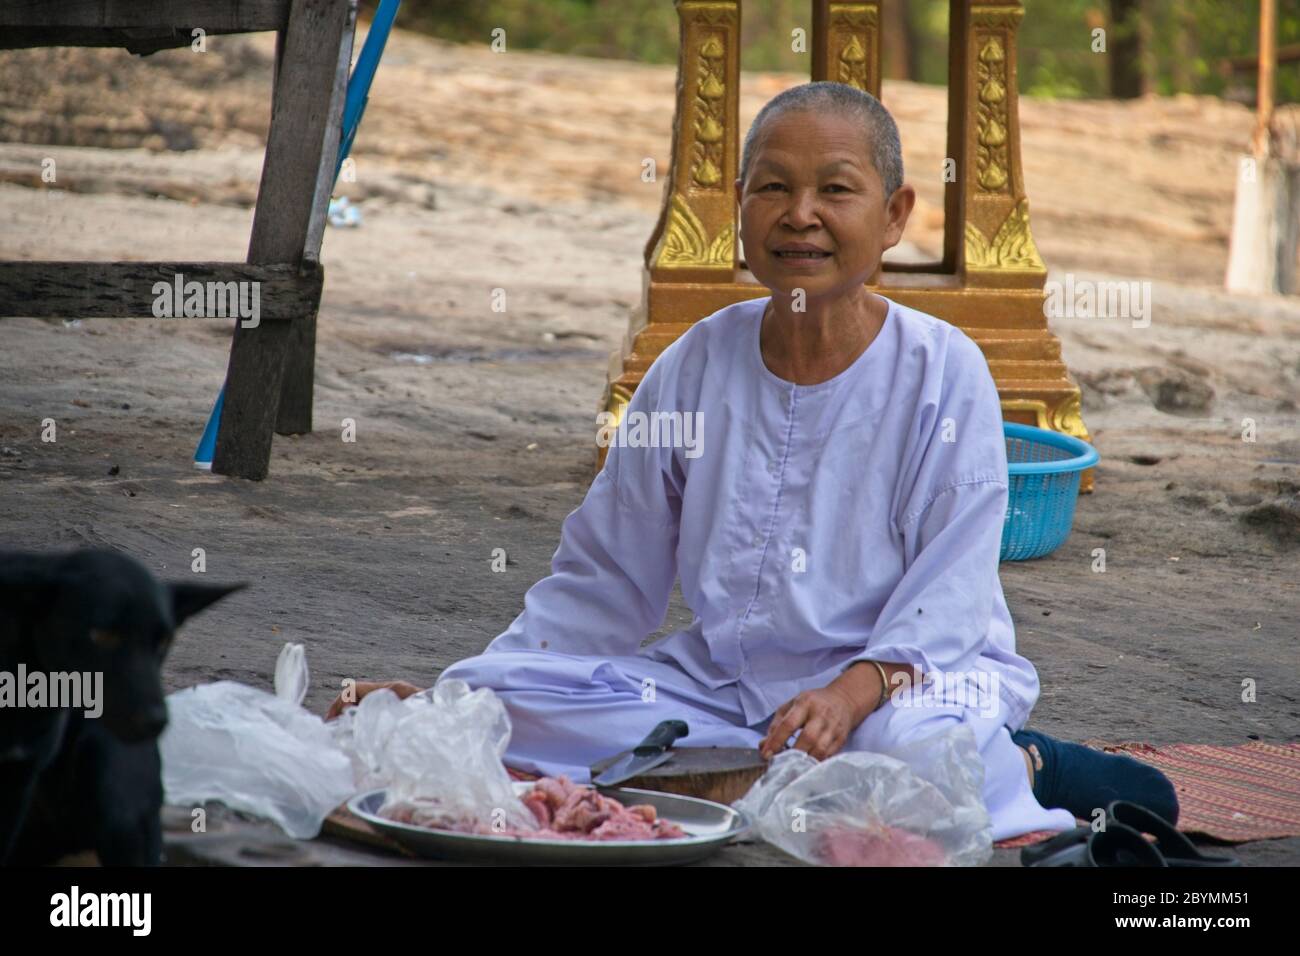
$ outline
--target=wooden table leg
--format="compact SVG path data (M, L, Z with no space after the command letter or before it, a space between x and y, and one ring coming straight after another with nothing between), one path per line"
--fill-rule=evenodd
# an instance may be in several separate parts
M339 47L326 134L326 144L319 168L304 252L304 261L319 261L330 196L334 186L338 152L341 145L343 109L347 92L355 30L355 11L339 39ZM276 431L283 435L311 433L313 420L314 367L318 308L309 316L294 324L287 347Z
M298 263L307 269L320 268L317 261L340 136L342 106L356 13L356 0L293 0L289 21L281 38L268 140L248 257L250 263ZM253 328L237 327L226 382L226 394L213 464L213 472L258 480L267 477L273 435L280 420L286 358L291 355L289 381L292 400L285 406L288 430L310 430L310 368L314 358L314 312L291 323L265 322ZM293 330L297 324L311 324L310 332Z
M283 371L280 384L280 396L275 431L282 435L309 434L312 430L315 350L317 315L314 313L291 323L283 359Z

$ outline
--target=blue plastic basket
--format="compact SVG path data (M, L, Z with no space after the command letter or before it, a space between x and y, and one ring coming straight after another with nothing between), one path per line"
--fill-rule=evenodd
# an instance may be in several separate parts
M1000 560L1027 560L1048 554L1061 545L1070 533L1082 472L1098 463L1100 455L1091 445L1075 437L1026 425L1004 422L1009 475L1009 498L1002 538Z

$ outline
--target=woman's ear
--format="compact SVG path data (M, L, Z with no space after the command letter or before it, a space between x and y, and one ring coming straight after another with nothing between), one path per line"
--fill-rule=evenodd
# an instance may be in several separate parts
M904 182L891 196L886 207L886 225L883 245L883 249L892 248L901 240L905 227L916 200L915 188Z
M735 203L734 211L735 217L737 244L737 261L743 261L742 250L743 246L744 234L742 211L744 186L744 180L739 178L734 181Z

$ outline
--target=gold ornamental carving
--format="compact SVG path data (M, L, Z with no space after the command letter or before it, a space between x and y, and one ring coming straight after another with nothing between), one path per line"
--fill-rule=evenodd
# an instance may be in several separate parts
M990 242L975 224L967 222L965 230L965 256L967 268L993 270L1038 272L1046 269L1033 241L1029 225L1028 198L1020 200L1001 225Z
M830 4L829 49L836 65L833 80L878 95L877 65L872 59L879 56L878 19L878 4L846 4Z
M680 195L673 195L662 249L657 264L667 268L731 266L734 260L735 250L735 231L733 225L727 225L710 241L707 235L705 226Z
M735 267L736 231L732 209L731 181L736 173L739 18L737 2L701 2L677 0L682 36L677 89L678 103L673 132L672 170L654 237L646 252L650 270L668 269L685 276L692 268L727 273Z
M1036 427L1070 435L1090 443L1091 437L1082 419L1080 396L1078 392L1068 395L1062 400L1050 407L1047 402L1039 399L1002 399L1001 404L1004 411L1021 412L1029 412L1034 414Z
M602 433L606 435L618 427L623 420L632 397L631 391L621 384L611 383L607 389L602 410L612 416L605 420L604 425L598 427L596 435L597 447L596 466L597 470L603 467L608 451L608 445L602 442L600 437Z
M727 41L726 29L732 21L730 8L722 4L701 6L696 13L701 28L724 28L708 30L697 47L695 96L692 122L694 134L691 146L692 156L690 183L696 188L709 191L722 189L728 185L723 183L727 91L726 83Z
M1006 190L1011 179L1008 152L1008 100L1010 79L1007 74L1007 56L1003 38L996 34L982 34L977 42L977 122L976 183L986 192L1000 192Z
M1023 9L1018 5L972 5L970 16L972 28L976 30L985 29L991 29L1012 30L1016 29L1023 15Z
M1053 408L1050 418L1050 423L1047 427L1058 432L1070 435L1085 441L1091 442L1091 438L1083 422L1081 412L1081 396L1078 392L1068 396Z
M613 417L607 423L610 428L616 428L622 421L632 397L631 393L625 386L615 383L610 386L604 410Z

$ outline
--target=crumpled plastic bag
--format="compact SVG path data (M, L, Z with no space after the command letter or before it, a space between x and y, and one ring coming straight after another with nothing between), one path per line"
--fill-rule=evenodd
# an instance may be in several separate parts
M449 679L401 701L390 691L373 692L361 701L351 722L352 754L363 786L387 787L387 795L379 814L413 824L468 829L476 824L498 828L537 829L537 820L517 796L503 760L511 735L511 722L502 700L488 688L472 690L464 680Z
M842 752L820 762L798 749L778 753L761 779L732 806L750 816L759 838L810 864L840 866L966 866L983 864L992 856L991 822L982 797L984 770L972 729L962 724L893 753Z
M407 822L466 827L472 824L537 829L536 819L519 800L502 761L512 730L503 702L487 687L472 692L464 681L452 679L403 700L387 688L375 691L330 723L301 707L309 683L303 645L286 644L276 663L274 695L230 680L201 685L168 695L169 724L160 741L166 803L187 807L217 800L233 809L273 820L292 838L315 838L328 814L356 793L384 787L390 791L381 813Z
M220 801L232 809L272 819L290 836L302 839L316 837L327 814L357 792L351 762L325 721L300 706L307 689L308 672L302 645L286 644L277 661L274 694L229 680L184 689L167 696L169 722L159 741L166 803L191 807L211 800Z

